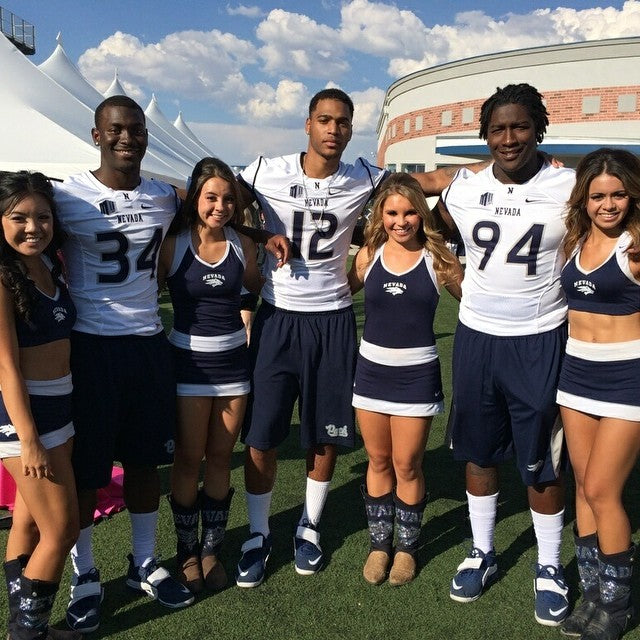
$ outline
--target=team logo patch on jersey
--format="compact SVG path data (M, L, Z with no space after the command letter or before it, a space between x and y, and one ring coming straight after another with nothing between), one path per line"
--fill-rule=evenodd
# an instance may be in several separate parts
M213 274L207 274L202 277L202 281L206 284L212 287L216 287L224 284L225 279L224 275L215 273Z
M493 200L493 193L491 192L484 192L480 197L479 204L482 206L488 206L492 204Z
M106 200L99 203L100 210L103 215L110 215L116 211L116 203L110 200Z
M388 293L394 296L403 294L407 288L405 283L398 282L388 282L383 284L383 290Z
M348 429L347 425L340 427L333 424L329 424L324 427L329 437L348 437Z
M588 295L595 294L596 289L595 284L588 280L579 280L574 282L574 288L580 293L584 295Z
M64 321L66 319L67 313L67 309L62 306L58 306L53 309L53 316L55 320L59 323Z
M304 190L302 185L294 185L290 187L290 191L289 196L292 198L299 198L303 197L304 193Z

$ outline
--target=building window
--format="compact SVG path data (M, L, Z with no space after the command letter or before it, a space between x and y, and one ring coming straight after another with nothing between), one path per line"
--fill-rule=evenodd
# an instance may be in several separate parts
M462 109L462 123L465 124L473 123L474 119L474 107L467 107Z
M600 104L601 100L600 96L584 96L582 102L582 110L583 114L595 114L600 112Z
M423 126L423 117L424 116L420 115L415 117L415 129L418 131L422 130Z
M637 108L637 94L624 94L618 96L618 112L622 113L626 113L635 112Z
M410 119L408 118L404 120L404 133L407 134L409 133L410 129Z
M441 113L441 125L444 126L451 126L453 118L453 114L451 110L446 110Z
M425 164L401 164L401 171L407 173L420 173L425 171Z
M396 124L394 123L391 128L391 137L394 138L396 137Z
M396 164L394 163L390 163L386 165L386 169L391 172L396 172Z

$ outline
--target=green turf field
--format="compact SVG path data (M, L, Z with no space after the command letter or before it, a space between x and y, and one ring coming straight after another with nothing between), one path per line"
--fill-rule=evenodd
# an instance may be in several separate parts
M430 498L425 514L419 555L420 571L414 583L398 588L368 585L360 574L369 547L360 491L367 460L360 440L355 450L342 452L322 521L322 546L329 563L318 576L304 577L295 574L292 562L292 534L301 511L304 488L304 460L298 448L296 424L281 453L273 503L271 524L274 541L266 582L256 589L242 589L232 586L217 594L206 593L187 609L172 612L147 598L130 593L124 585L130 532L128 516L123 512L95 528L94 546L105 589L101 628L88 638L150 639L283 640L472 640L497 639L534 640L561 637L557 629L541 627L533 619L533 565L536 560L533 533L523 487L511 467L504 468L495 546L499 554L500 580L475 603L463 604L449 600L449 581L468 548L469 528L467 523L462 468L452 462L450 452L443 446L445 418L436 418L423 464ZM231 576L242 544L248 533L242 474L242 449L238 445L233 460L232 483L236 488L223 560ZM449 398L451 347L457 312L456 302L444 291L438 313L436 327L446 393ZM158 551L169 569L174 569L175 542L167 501L161 500ZM632 527L637 541L640 521L640 485L637 470L628 485L627 503L632 510ZM566 525L562 556L575 597L577 575L572 556L571 524ZM64 588L56 603L52 622L62 627L67 594ZM3 589L0 596L0 612L6 612L6 595ZM361 322L362 304L361 295L356 298L356 311ZM168 491L168 469L162 469L164 492ZM640 638L640 628L634 628L625 638ZM568 506L566 522L571 523L573 510ZM7 532L1 532L0 539L4 545ZM165 320L171 313L164 304ZM68 584L68 569L62 583Z

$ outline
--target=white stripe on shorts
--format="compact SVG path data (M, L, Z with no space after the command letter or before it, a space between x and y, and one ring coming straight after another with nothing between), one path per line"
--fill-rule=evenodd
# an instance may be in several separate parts
M73 423L69 422L68 424L54 431L39 436L40 441L46 450L62 445L68 441L75 434ZM19 440L0 443L0 459L12 457L17 457L21 455L21 445ZM0 428L4 428L13 427L12 425L2 425Z
M210 397L233 396L238 396L247 395L251 389L249 380L231 383L213 384L203 384L177 383L177 396L184 397Z
M436 415L444 412L444 401L433 403L422 404L410 403L399 403L379 399L375 399L353 394L352 405L356 408L395 416L414 417L427 417Z
M557 403L562 406L584 413L602 417L608 417L631 421L640 421L640 406L634 406L595 400L578 396L564 391L558 390L557 395Z
M360 345L359 351L362 356L371 362L382 365L391 366L411 366L425 364L437 359L438 357L436 345L426 347L406 348L390 348L379 346L362 339Z
M32 395L45 396L61 396L70 394L73 390L71 373L70 373L60 378L48 380L25 380L25 383L28 393Z
M636 340L624 342L606 343L595 343L582 341L569 337L567 341L566 350L567 354L584 360L588 360L596 362L605 362L629 360L640 358L640 340Z
M173 328L169 335L169 342L175 346L182 349L201 352L215 352L226 351L237 348L246 343L247 338L246 333L245 327L233 333L219 336L194 336L177 331Z

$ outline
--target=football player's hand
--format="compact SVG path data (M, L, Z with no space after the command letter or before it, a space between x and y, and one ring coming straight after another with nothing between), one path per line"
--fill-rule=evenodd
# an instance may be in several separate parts
M564 167L564 163L557 158L543 151L537 152L542 156L544 160L548 162L555 168L560 168Z
M287 263L289 259L291 251L291 245L289 239L282 235L278 234L271 236L265 244L266 250L273 254L277 261L277 267L280 267Z

